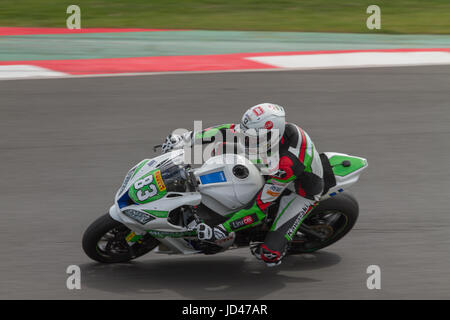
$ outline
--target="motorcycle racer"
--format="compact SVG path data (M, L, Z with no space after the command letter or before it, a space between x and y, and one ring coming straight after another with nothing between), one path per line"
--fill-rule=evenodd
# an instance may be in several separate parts
M202 223L197 226L198 240L214 242L226 238L230 233L239 231L257 225L266 217L268 207L281 196L280 205L273 223L263 243L251 247L252 254L258 259L263 261L269 266L279 265L286 252L288 242L292 240L301 224L314 207L323 191L324 186L322 165L319 154L308 134L297 125L285 122L285 109L277 104L263 103L252 107L245 112L239 124L227 124L210 128L199 132L189 132L183 135L169 135L162 147L163 153L176 149L182 148L188 144L192 145L200 141L202 144L215 142L215 137L226 137L227 132L240 133L244 138L244 147L248 156L257 153L268 168L266 182L253 201L247 207L236 212L226 221L221 224L212 227ZM249 143L256 140L256 144Z

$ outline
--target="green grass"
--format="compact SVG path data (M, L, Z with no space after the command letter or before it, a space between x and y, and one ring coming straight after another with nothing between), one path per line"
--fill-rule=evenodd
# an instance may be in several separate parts
M450 0L276 0L75 0L0 0L0 26L30 26L65 27L67 5L76 4L80 6L82 15L82 27L123 27L225 30L297 31L328 32L395 33L417 33L450 34ZM377 4L381 7L382 26L381 30L367 30L366 25L366 8L372 4Z

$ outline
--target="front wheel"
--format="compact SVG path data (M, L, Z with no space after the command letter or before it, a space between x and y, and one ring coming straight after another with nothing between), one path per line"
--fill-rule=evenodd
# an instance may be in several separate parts
M310 253L329 246L344 237L353 227L357 220L359 211L358 203L354 197L346 192L323 201L312 211L310 216L303 223L310 229L322 235L324 239L320 240L316 237L304 234L299 231L291 242L288 252L289 254Z
M125 238L131 233L130 229L121 223L111 218L110 214L105 214L93 222L84 233L82 241L82 246L85 253L93 260L103 263L113 263L126 262L141 256L153 250L160 242L150 235L145 235L142 239L130 246Z

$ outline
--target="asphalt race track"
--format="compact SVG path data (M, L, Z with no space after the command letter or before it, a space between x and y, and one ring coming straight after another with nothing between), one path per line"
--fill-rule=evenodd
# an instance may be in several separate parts
M273 72L247 72L7 81L0 82L0 158L1 168L0 193L0 298L65 299L231 299L413 299L450 298L450 212L449 208L450 172L450 66ZM352 233L336 244L316 254L288 257L279 268L269 269L255 260L245 248L214 256L170 256L150 254L128 264L102 265L91 262L81 249L81 237L88 225L109 208L115 192L129 168L142 159L154 156L151 146L159 143L174 128L191 128L194 120L204 120L204 126L239 121L242 112L249 106L268 101L286 106L290 121L301 125L310 135L320 151L336 151L367 157L370 167L351 191L360 202L360 219ZM66 267L74 264L82 267L81 290L67 290L66 285ZM366 285L368 265L378 265L381 269L381 290L368 290Z

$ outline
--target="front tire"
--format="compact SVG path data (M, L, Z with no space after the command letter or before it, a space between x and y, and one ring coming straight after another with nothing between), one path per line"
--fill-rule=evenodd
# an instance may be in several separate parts
M140 241L135 243L131 247L125 239L127 235L131 233L131 230L123 224L115 220L107 213L93 222L84 233L82 241L82 246L85 253L92 259L98 262L105 263L112 263L127 262L143 255L151 251L159 244L158 240L149 235L145 235Z
M351 194L346 193L342 193L334 197L327 199L322 202L312 211L310 216L303 223L328 237L324 240L319 240L310 236L298 232L290 243L288 254L310 253L329 246L341 239L352 229L358 219L359 211L359 207L357 201ZM333 220L333 223L326 222Z

